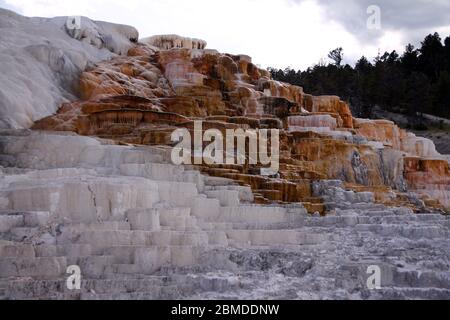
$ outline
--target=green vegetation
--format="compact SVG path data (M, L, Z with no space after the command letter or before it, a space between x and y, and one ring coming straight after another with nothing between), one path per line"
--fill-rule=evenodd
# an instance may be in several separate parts
M292 69L278 70L271 68L270 71L274 79L304 87L305 92L317 95L337 95L349 102L355 114L362 117L371 117L373 108L377 106L387 111L401 113L411 117L415 123L411 123L411 127L421 127L421 114L429 114L446 118L450 118L450 37L447 37L443 44L438 32L427 36L421 44L421 48L415 48L410 43L401 56L395 51L378 56L371 62L364 56L359 59L354 67L348 65L342 65L343 55L343 48L338 48L330 52L328 56L333 63L326 65L320 64L303 71L296 71Z

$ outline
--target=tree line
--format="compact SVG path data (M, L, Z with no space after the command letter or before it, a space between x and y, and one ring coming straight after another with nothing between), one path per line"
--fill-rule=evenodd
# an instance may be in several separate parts
M330 52L328 56L332 63L328 64L320 63L303 71L297 71L290 68L283 70L268 68L274 79L303 87L305 92L315 95L337 95L351 104L353 112L358 116L370 118L374 107L377 106L387 111L405 114L411 118L412 125L420 127L422 114L429 114L447 118L450 118L450 35L443 42L438 33L427 35L421 44L420 48L415 48L412 44L407 45L403 53L399 54L395 51L379 54L372 62L363 56L356 63L354 67L347 64L343 66L343 48L338 48Z

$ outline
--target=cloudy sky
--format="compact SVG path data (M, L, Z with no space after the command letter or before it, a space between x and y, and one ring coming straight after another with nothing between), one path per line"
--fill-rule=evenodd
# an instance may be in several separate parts
M208 47L235 54L244 53L253 57L254 62L264 67L271 66L283 68L288 66L298 69L304 69L326 58L328 52L337 47L344 47L345 62L352 63L362 55L372 58L380 51L402 50L407 43L419 44L425 35L437 31L444 38L450 34L450 0L226 0L73 0L0 0L0 7L5 7L27 16L37 16L48 17L66 15L83 15L93 19L134 25L139 31L141 37L159 34L177 34L205 39L208 43ZM375 27L377 21L373 4L379 8L381 28L370 29L366 26L368 19Z

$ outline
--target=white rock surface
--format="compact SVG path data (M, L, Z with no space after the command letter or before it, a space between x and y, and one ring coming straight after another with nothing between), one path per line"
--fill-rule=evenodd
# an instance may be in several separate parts
M77 92L77 82L79 75L89 64L108 59L117 54L126 54L128 50L138 38L138 32L132 27L104 22L94 21L84 17L80 19L80 29L72 29L67 27L68 17L46 18L30 18L19 15L11 11L0 8L0 128L29 128L33 122L54 113L62 102L73 99Z
M209 177L169 164L169 153L164 148L115 146L106 141L72 135L23 131L0 131L0 164L3 168L0 177L0 299L308 299L450 299L450 222L448 217L435 214L413 214L409 208L393 208L374 203L374 193L356 193L343 189L341 181L320 181L314 185L314 195L323 197L331 214L325 217L308 215L302 205L270 206L250 205L250 189L236 185L230 180ZM82 288L78 292L66 289L66 267L77 264L82 270ZM372 291L367 288L367 267L378 265L382 271L382 290Z
M207 42L203 40L194 38L184 37L177 35L171 34L173 35L157 35L141 39L140 38L140 42L162 49L166 50L174 48L199 49L205 49Z

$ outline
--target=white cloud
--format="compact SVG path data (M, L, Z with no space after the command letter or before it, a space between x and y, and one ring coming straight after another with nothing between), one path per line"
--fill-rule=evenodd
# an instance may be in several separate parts
M404 45L402 37L394 33L387 34L373 43L362 44L344 25L335 20L329 20L329 8L319 5L315 0L302 0L299 4L286 0L229 0L225 1L203 0L126 0L81 0L71 1L49 0L3 0L20 9L22 14L29 16L41 16L48 17L66 15L84 15L93 19L133 25L139 30L141 37L159 34L172 33L205 39L208 43L208 47L235 54L242 53L252 56L255 62L265 67L270 66L283 68L287 66L304 69L316 63L322 58L326 58L328 52L337 47L344 47L345 61L352 63L362 55L373 57L380 50L402 49Z

